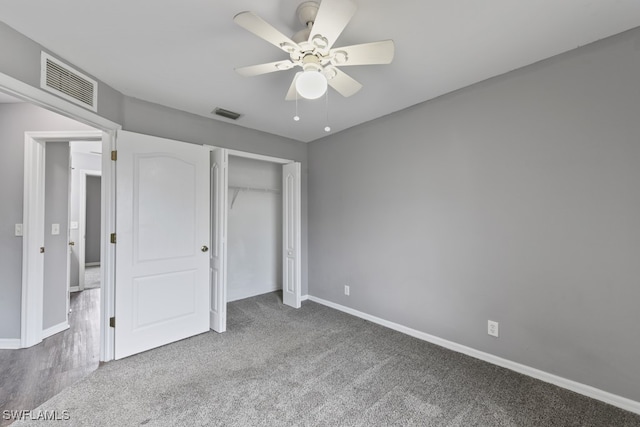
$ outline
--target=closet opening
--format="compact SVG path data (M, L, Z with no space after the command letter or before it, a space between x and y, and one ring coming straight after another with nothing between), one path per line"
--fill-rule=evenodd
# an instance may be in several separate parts
M282 252L283 242L282 228L283 224L282 165L276 163L230 155L228 161L227 269L227 302L233 301L282 290L283 276L283 256Z

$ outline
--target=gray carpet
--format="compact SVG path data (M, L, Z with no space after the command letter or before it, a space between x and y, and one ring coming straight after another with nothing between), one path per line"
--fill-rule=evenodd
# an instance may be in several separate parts
M439 347L308 301L298 310L283 306L278 292L229 303L228 312L228 333L207 333L122 360L108 363L41 406L38 410L67 410L71 420L57 424L87 426L198 426L202 425L247 426L377 426L640 426L639 416L545 383ZM46 422L39 420L13 424L40 426Z
M100 266L92 266L90 267L85 267L85 289L99 288L101 283L100 270Z

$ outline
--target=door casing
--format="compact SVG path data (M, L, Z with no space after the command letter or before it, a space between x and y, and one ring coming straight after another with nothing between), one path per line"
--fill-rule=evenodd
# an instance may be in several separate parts
M217 332L226 332L226 313L227 277L226 270L227 238L227 222L226 215L220 215L216 213L211 215L212 245L216 245L219 238L221 245L218 251L220 257L222 257L221 266L219 260L213 260L217 250L212 251L212 266L211 293L212 297L211 316L211 328ZM211 184L212 213L220 209L223 203L223 209L227 209L228 191L227 178L228 156L232 156L264 161L284 165L296 164L293 160L216 147L210 147L210 151L222 151L221 157L225 163L223 167L224 171L220 187L225 192L221 194L213 194L216 189L214 176L215 172L212 168ZM299 309L302 298L301 293L302 282L301 277L301 245L299 239L301 232L300 228L301 220L301 198L299 194L296 198L297 205L290 211L294 213L287 218L286 209L282 211L283 231L287 219L293 221L298 241L294 248L287 248L285 239L283 239L283 262L286 263L286 255L287 249L292 249L296 252L295 257L296 267L295 284L293 292L285 303ZM300 183L296 182L296 190L300 191ZM283 200L285 200L285 189L283 185ZM286 273L283 268L283 282ZM213 278L215 273L217 279Z

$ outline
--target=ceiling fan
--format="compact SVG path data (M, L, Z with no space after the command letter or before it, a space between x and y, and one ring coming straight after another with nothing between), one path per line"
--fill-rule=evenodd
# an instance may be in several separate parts
M291 38L287 37L253 12L247 11L237 14L233 19L237 24L287 53L291 59L250 66L235 68L236 72L243 76L254 76L299 67L303 69L295 75L285 99L294 101L298 95L308 99L317 99L325 93L328 85L345 97L352 96L362 88L361 84L344 72L339 67L360 65L383 64L390 64L394 55L394 42L390 40L333 48L334 44L356 11L356 5L348 0L322 0L321 5L314 1L305 1L298 6L296 13L299 19L306 27Z

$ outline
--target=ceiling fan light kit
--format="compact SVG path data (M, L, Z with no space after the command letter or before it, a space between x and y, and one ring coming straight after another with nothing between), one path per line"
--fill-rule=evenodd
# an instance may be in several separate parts
M321 70L314 67L308 67L295 80L295 86L298 94L304 98L312 100L320 98L326 91L328 86L327 79L321 72Z
M297 9L298 18L305 28L299 31L290 39L251 11L238 13L234 18L235 23L289 54L289 60L283 60L272 63L236 68L236 72L243 76L253 76L300 67L304 70L295 74L285 100L297 100L298 95L307 99L319 99L330 86L344 97L352 96L362 88L361 84L336 67L357 65L388 64L394 59L394 42L390 40L355 45L334 49L332 47L356 11L356 5L348 0L323 0L321 4L314 1L306 1L300 4Z

